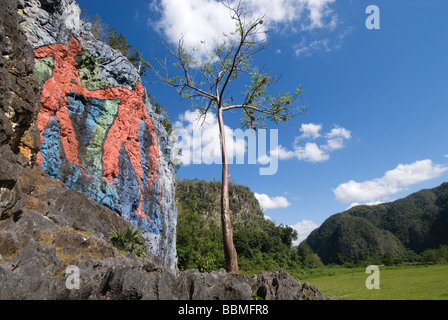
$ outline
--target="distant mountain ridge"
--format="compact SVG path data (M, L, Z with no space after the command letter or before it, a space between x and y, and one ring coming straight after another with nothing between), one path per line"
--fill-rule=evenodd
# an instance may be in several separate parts
M446 182L435 188L422 190L412 194L407 197L393 202L370 206L363 205L354 207L346 211L331 216L317 229L308 236L306 242L320 257L324 263L342 263L346 261L358 262L363 261L377 261L385 257L407 260L411 260L426 249L435 248L443 244L448 244L448 184Z

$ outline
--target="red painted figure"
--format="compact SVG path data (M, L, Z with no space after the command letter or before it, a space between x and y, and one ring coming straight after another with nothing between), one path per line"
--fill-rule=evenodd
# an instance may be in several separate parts
M139 205L136 210L136 214L141 217L149 218L142 210L143 190L141 184L143 178L139 138L137 132L141 118L147 125L153 139L153 144L149 147L148 156L148 193L151 195L154 176L159 186L159 204L161 201L161 192L160 183L158 175L159 163L158 140L155 134L154 126L147 114L145 106L142 98L146 92L139 81L134 87L132 91L122 87L109 88L103 90L89 91L84 88L80 89L80 94L94 98L106 100L120 99L117 116L109 130L103 146L103 176L111 185L114 177L118 176L119 170L119 154L121 146L124 146L138 179L140 195Z
M55 116L59 119L61 127L61 141L67 160L79 167L84 175L90 177L79 163L78 152L78 145L67 107L67 96L71 90L83 96L105 100L120 99L117 116L109 130L103 146L103 177L111 184L119 172L119 154L121 146L125 148L138 179L140 195L139 204L135 214L141 217L149 218L142 210L143 189L141 185L143 178L141 163L140 146L137 131L141 119L148 125L153 141L148 152L148 194L152 194L152 188L155 177L159 186L159 203L161 203L161 191L158 173L159 161L158 142L152 122L147 114L143 99L145 91L140 82L135 85L132 91L122 87L118 87L92 91L87 90L83 86L76 68L77 64L74 58L82 49L81 44L72 36L69 41L69 46L62 44L49 45L35 50L35 58L39 59L54 56L54 65L53 76L43 84L41 99L42 107L38 115L37 123L42 143L44 142L43 134L49 119ZM41 164L43 160L42 155L38 154L37 164Z
M67 160L71 163L79 167L84 175L90 177L81 166L78 160L78 143L76 139L74 130L71 122L67 108L67 96L70 91L72 81L77 83L82 86L76 66L77 64L74 58L82 48L78 41L72 36L69 41L69 46L62 44L49 45L35 50L35 59L40 59L52 56L54 57L54 63L53 76L45 82L42 88L41 101L42 107L38 114L37 125L40 132L41 144L44 140L43 133L50 118L55 116L59 119L61 127L61 141ZM43 160L41 153L37 154L37 164L41 164Z

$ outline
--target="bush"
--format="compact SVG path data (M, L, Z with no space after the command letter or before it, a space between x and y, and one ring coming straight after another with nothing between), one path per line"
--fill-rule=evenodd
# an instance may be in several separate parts
M444 264L448 263L448 245L442 245L437 249L428 249L424 251L423 256L423 261L424 263L433 264Z
M196 261L196 263L200 272L210 272L214 270L216 270L217 267L215 263L215 258L211 255L207 255L205 258L201 256L198 257Z
M299 245L297 249L298 257L302 268L316 268L324 266L321 260L318 255L314 253L308 244L304 241L302 241Z
M144 245L144 240L142 236L142 231L132 226L128 225L125 229L120 231L116 230L110 234L110 239L114 247L116 247L119 251L124 252L130 252L135 254L139 257L143 257L146 256Z

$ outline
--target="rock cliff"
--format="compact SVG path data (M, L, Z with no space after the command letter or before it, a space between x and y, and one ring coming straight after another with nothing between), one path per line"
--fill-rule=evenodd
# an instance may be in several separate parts
M175 174L169 158L171 147L170 139L153 107L149 102L137 71L131 63L121 54L95 38L90 31L91 25L80 20L80 9L74 0L47 1L25 1L18 12L23 20L20 25L33 49L35 59L34 78L40 91L40 109L37 115L36 124L41 144L36 163L44 168L48 175L64 182L67 188L73 188L122 216L144 232L146 243L151 252L160 257L162 263L176 272L176 252L175 243L177 210L174 202Z

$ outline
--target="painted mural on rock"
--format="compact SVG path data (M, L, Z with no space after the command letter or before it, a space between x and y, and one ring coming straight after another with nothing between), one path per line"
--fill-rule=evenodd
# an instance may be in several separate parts
M143 99L146 92L139 81L131 91L122 87L114 87L91 91L85 88L80 78L75 57L82 51L81 44L72 36L68 46L63 44L48 45L35 50L35 56L37 60L49 57L53 59L51 77L43 83L41 98L42 107L38 115L37 123L43 148L37 157L37 164L44 166L47 172L61 179L68 180L76 187L81 173L84 177L80 182L84 184L95 184L96 200L113 209L122 211L114 193L103 192L101 186L104 182L99 176L106 180L109 186L120 186L120 157L127 157L133 169L133 177L137 186L131 200L132 206L126 210L130 216L134 213L137 217L144 218L149 222L151 208L143 208L143 198L151 199L155 180L159 191L157 202L161 203L161 193L159 177L159 154L157 138L154 131L154 126L146 111ZM68 173L62 169L64 160L72 168ZM145 128L140 131L140 120ZM80 151L85 153L83 157L78 156ZM157 228L152 227L153 232L158 232ZM124 152L119 153L122 147ZM99 126L104 128L99 130Z
M156 113L148 98L137 70L125 57L94 37L90 31L91 26L80 18L81 11L75 0L54 0L50 3L38 0L24 1L20 14L23 19L21 26L34 50L35 57L34 78L41 88L40 108L36 125L40 134L41 148L36 161L51 176L63 182L67 188L74 188L130 221L133 225L143 230L146 245L173 273L177 273L176 231L177 211L174 199L175 189L175 172L169 158L173 143L162 124L163 116Z
M65 182L67 187L76 189L128 219L136 226L154 235L158 235L163 232L162 219L162 189L160 185L161 175L158 142L153 123L147 113L144 101L145 90L139 81L131 90L123 87L115 87L105 82L101 83L102 89L92 90L84 85L79 74L82 67L83 57L88 55L75 38L71 37L68 44L52 44L35 49L36 68L34 77L41 80L41 109L38 114L37 125L39 130L42 147L37 157L37 164L43 166L48 174ZM75 60L80 55L80 64Z
M47 173L63 181L69 186L88 194L97 201L134 221L140 226L144 225L149 232L159 234L162 230L154 201L161 205L162 195L160 180L158 140L155 134L154 126L148 115L143 101L145 90L139 81L131 91L123 87L112 87L90 91L83 84L78 71L82 66L77 63L75 58L83 50L76 38L70 37L69 45L61 44L46 45L35 50L35 60L50 58L46 63L53 66L44 72L52 75L42 83L41 103L42 107L38 115L37 123L41 138L42 148L37 157L37 164L43 166ZM35 78L43 78L43 74L37 74ZM42 68L36 67L37 73L42 72ZM158 197L153 197L154 192Z

